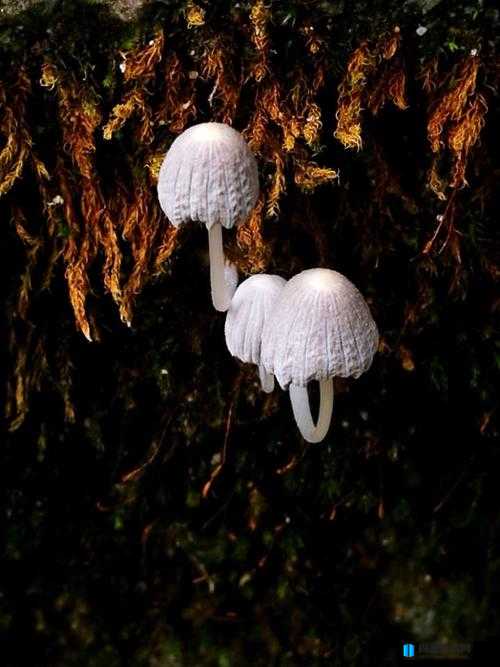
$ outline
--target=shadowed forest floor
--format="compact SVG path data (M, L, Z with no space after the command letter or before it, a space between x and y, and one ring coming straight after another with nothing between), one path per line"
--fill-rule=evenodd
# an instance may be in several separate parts
M3 546L0 573L0 632L4 665L71 666L395 665L401 662L403 642L473 643L474 664L489 665L486 651L500 635L500 536L498 387L500 363L499 332L499 9L479 0L219 2L140 1L132 13L106 2L54 2L0 3L0 287L4 313L0 330L2 430L0 477ZM244 277L263 271L289 278L308 267L328 267L344 273L366 297L382 338L371 370L356 381L335 379L334 423L322 445L306 445L296 429L287 394L278 388L269 396L260 392L257 371L232 359L224 344L224 318L210 303L206 230L194 222L177 232L162 214L155 195L159 165L174 138L192 124L211 120L229 123L242 132L259 162L262 195L248 223L224 234L227 253Z

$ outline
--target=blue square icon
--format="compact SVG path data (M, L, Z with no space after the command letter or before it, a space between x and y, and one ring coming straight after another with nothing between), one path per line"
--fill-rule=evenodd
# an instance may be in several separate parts
M407 658L413 658L415 654L415 648L414 644L404 644L403 647L403 656Z

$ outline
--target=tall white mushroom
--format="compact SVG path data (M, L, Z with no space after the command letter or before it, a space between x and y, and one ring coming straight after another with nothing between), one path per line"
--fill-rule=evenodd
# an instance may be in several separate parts
M255 205L259 194L259 184L256 160L241 135L229 125L210 122L192 126L175 139L165 157L160 170L158 185L158 194L161 207L173 225L178 226L191 220L204 223L208 228L212 299L215 308L221 312L228 309L231 298L224 277L224 256L222 240L222 226L230 228L245 221Z
M304 271L289 280L279 295L271 316L266 322L262 338L261 363L267 372L275 375L282 388L289 390L295 420L304 438L310 442L319 442L325 437L330 424L333 406L333 388L332 377L358 377L370 367L378 345L378 331L367 304L357 288L342 274L328 269L317 268ZM312 379L320 382L320 407L316 426L311 415L307 385Z
M258 365L262 389L267 393L273 392L274 386L274 376L265 372L261 364L261 342L263 329L286 282L281 276L265 274L259 274L250 277L239 285L232 299L226 316L225 329L226 344L230 353L244 362Z

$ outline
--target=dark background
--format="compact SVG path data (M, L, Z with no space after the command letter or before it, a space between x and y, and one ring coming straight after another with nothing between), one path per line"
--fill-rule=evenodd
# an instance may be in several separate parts
M323 113L321 140L309 157L340 171L340 181L303 193L293 182L293 155L286 164L286 185L279 215L265 220L261 231L269 257L264 269L287 278L308 267L327 266L346 274L367 298L383 339L371 369L357 381L335 380L334 421L322 445L306 446L295 427L287 395L278 389L269 397L259 391L257 372L231 358L224 344L224 318L210 304L206 231L194 224L183 229L162 274L151 276L136 302L132 328L124 326L102 284L100 254L89 268L92 290L87 303L101 340L89 344L77 330L66 290L64 256L58 260L50 286L42 290L40 277L49 252L43 247L34 266L27 314L19 314L19 284L29 259L12 223L15 207L21 207L34 234L46 224L32 172L28 168L0 201L1 291L5 314L1 337L3 400L8 405L18 381L26 388L25 412L3 419L0 484L4 544L0 572L0 632L4 665L398 665L404 642L475 642L476 664L486 665L500 631L498 386L500 361L498 330L498 147L498 11L483 2L270 2L271 73L287 90L296 65L305 57L300 28L311 21L322 36L327 77L317 99ZM59 2L9 15L0 32L2 83L9 88L23 62L33 83L28 112L35 148L54 172L65 149L54 94L37 85L41 64L48 56L79 80L90 63L88 85L97 90L104 120L122 95L118 52L147 42L159 24L167 30L166 47L180 52L186 72L195 67L208 30L225 35L241 68L253 60L247 3L206 3L205 26L187 28L183 2L152 2L123 24L104 4ZM468 156L467 187L457 193L455 225L460 234L461 264L449 249L422 254L445 206L426 187L431 154L425 133L430 104L417 77L421 64L438 54L441 72L450 72L475 45L480 45L479 86L490 106L479 142ZM333 138L337 93L350 53L363 39L374 40L397 23L401 29L409 108L403 112L388 103L376 117L363 111L363 150L347 151ZM132 136L133 118L110 143L96 130L95 173L107 194L129 154L144 162L143 148ZM234 125L242 130L250 119L258 86L244 83ZM197 83L197 123L214 117L206 99L213 85ZM263 150L258 159L265 193L274 166ZM174 135L155 127L155 150L165 150ZM163 85L156 79L147 83L153 105ZM224 238L238 260L234 231ZM126 273L131 262L126 243L121 243ZM69 233L63 227L57 237L63 248ZM414 31L421 24L430 28L422 39ZM224 466L214 474L224 452Z

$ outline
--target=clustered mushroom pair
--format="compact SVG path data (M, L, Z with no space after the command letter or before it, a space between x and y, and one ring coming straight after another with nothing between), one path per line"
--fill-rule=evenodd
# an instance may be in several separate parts
M309 442L320 442L327 435L333 408L333 377L358 377L370 367L378 345L378 331L367 304L358 290L344 275L329 269L316 268L303 271L288 281L277 275L260 274L249 277L237 286L236 268L225 261L222 240L222 226L229 228L245 222L256 203L260 191L256 160L241 135L228 125L211 122L196 125L183 132L173 143L164 160L159 174L158 191L160 205L172 224L178 226L189 221L204 222L208 228L212 301L216 309L227 313L225 327L226 344L231 354L241 360L258 365L262 389L266 392L273 392L275 376L283 389L289 391L294 416L302 436ZM314 380L320 383L320 405L316 424L312 418L307 385Z

